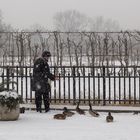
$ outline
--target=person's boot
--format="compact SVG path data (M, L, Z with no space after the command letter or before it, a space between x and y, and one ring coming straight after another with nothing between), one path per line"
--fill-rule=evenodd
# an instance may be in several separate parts
M42 113L42 109L40 107L39 112Z
M45 108L45 112L47 113L50 109L49 107L47 108Z
M41 112L41 108L37 103L36 108L37 113L38 112Z
M42 110L40 106L37 110L37 112L43 113L42 112Z
M37 113L39 110L39 108L37 104L36 105L36 109Z
M38 104L37 112L43 113L42 112L41 104Z
M37 113L39 110L37 107L36 109Z
M45 112L48 112L50 109L49 104L46 104L45 107Z

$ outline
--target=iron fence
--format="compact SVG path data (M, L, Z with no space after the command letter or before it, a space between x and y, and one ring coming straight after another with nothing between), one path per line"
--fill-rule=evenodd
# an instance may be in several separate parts
M67 66L63 66L55 67L57 66L51 68L51 72L59 76L59 80L54 81L50 83L51 85L50 100L52 104L75 104L80 101L81 103L86 104L91 103L95 105L113 105L111 104L120 105L140 105L140 66L126 66L128 67L120 66L93 66L95 67L89 66L78 66L80 67L74 66L73 67ZM4 87L10 89L15 89L22 98L25 103L29 102L34 103L34 99L35 95L34 91L31 90L31 83L32 73L33 67L23 66L24 67L18 66L4 66L0 68L0 80L1 84L5 83Z

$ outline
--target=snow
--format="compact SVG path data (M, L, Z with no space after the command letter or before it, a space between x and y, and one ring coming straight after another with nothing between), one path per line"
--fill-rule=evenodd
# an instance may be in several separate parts
M47 113L39 113L32 110L28 110L24 114L20 114L20 116L18 121L1 121L0 124L0 140L57 140L55 139L62 140L140 140L140 114L136 115L133 115L133 113L112 113L112 114L114 118L114 122L112 123L107 123L106 120L107 112L100 112L99 111L100 115L98 118L92 117L86 110L86 115L80 115L75 112L76 113L75 115L71 117L67 117L66 120L55 120L53 119L53 115L57 114L62 112L62 110L51 110Z
M11 97L15 99L17 99L19 97L17 93L18 92L12 91L2 91L1 93L0 91L0 96L4 96L5 98L6 99Z

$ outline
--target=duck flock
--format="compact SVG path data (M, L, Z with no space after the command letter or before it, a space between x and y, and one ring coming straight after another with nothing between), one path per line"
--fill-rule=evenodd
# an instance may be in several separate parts
M68 117L72 117L75 113L71 111L71 110L66 107L64 107L63 110L63 112L58 114L56 114L52 117L55 119L60 120L65 120L67 116ZM88 111L91 116L95 117L99 117L101 115L99 113L92 109L92 107L90 103L89 104L89 110ZM76 108L76 112L81 115L85 115L85 111L83 109L79 108L79 103L78 101ZM112 115L111 116L111 112L108 112L108 115L106 117L106 122L113 122L113 118L114 119ZM25 107L21 107L20 109L20 113L25 113Z
M64 107L63 110L64 111L60 114L56 114L54 115L54 119L63 120L65 120L67 116L68 117L72 117L75 113L71 111L66 107ZM91 116L95 117L99 117L101 115L99 113L93 110L91 104L89 104L89 110L88 111ZM85 111L83 109L79 108L79 103L77 103L76 112L81 115L85 115ZM108 112L108 116L106 116L106 122L113 122L113 115L112 117L111 112Z

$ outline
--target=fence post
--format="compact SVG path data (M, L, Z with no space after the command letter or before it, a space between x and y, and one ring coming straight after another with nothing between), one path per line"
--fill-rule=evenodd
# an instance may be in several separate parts
M30 71L30 76L29 74L30 80L30 101L32 104L32 90L33 86L32 88L33 85L34 87L33 82L32 76L33 76L31 72ZM22 98L22 100L23 100L23 99Z
M10 82L9 75L9 66L7 66L6 71L7 80L6 78L7 82L7 90L9 90L9 80Z
M75 83L76 85L75 80L75 66L73 66L73 72L72 70L73 80L73 105L77 104L76 103L76 90Z
M106 105L106 86L105 73L105 66L103 66L103 105Z

